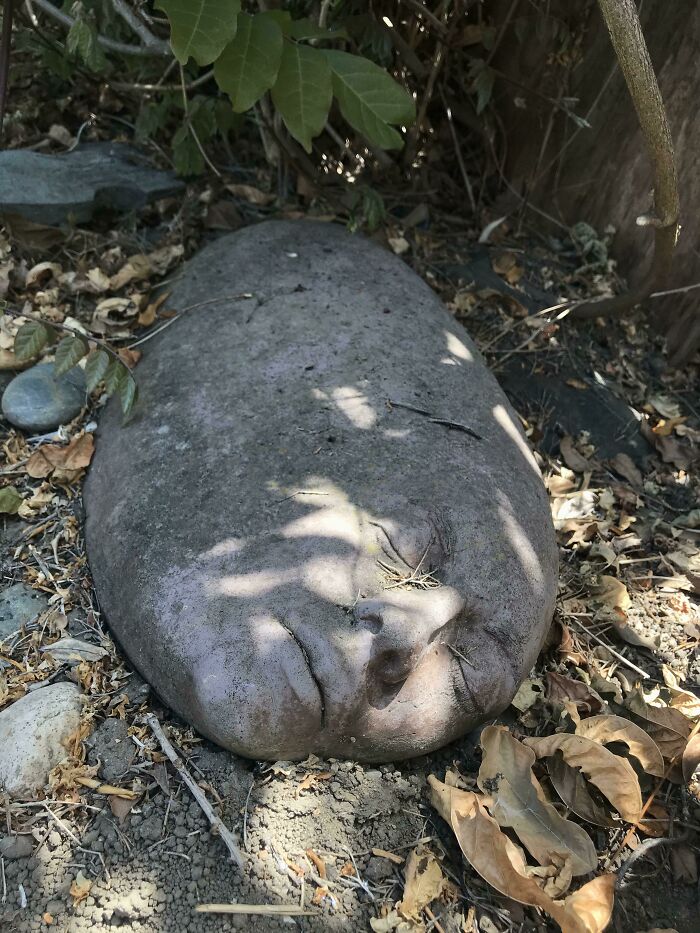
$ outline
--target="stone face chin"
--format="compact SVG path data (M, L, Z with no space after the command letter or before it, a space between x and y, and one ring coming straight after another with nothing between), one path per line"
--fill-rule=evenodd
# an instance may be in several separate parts
M138 371L142 400L132 421L122 428L116 403L107 406L85 492L88 552L102 610L127 655L168 705L212 740L242 755L267 759L301 759L312 753L372 761L395 760L431 751L502 711L533 664L552 618L557 578L557 553L545 489L514 412L474 346L426 284L393 255L335 225L271 221L219 239L188 264L168 306L190 310L150 344Z

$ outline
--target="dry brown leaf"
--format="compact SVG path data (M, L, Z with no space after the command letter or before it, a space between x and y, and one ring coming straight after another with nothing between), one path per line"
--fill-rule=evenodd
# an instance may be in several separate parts
M700 697L688 691L678 688L671 688L672 698L669 703L670 707L678 710L689 719L694 722L700 720Z
M697 858L692 848L686 844L680 844L673 847L671 851L671 864L674 881L683 884L696 885L698 880L698 873Z
M396 853L378 848L373 848L371 851L373 856L387 859L399 865L404 863L405 859Z
M69 892L73 899L73 905L75 906L87 897L92 887L93 881L85 876L81 870L79 870L76 877L71 884Z
M640 690L636 690L627 698L626 705L629 710L645 721L644 729L652 738L666 761L670 761L680 755L685 749L692 726L688 719L677 709L666 707L658 707L647 704Z
M146 327L150 326L155 322L157 314L160 308L170 295L170 291L164 291L155 299L149 303L143 312L137 317L137 323L141 326Z
M573 913L582 924L584 929L591 933L605 930L612 917L616 879L616 874L605 874L597 877L565 899L565 903L569 912Z
M444 888L446 880L441 868L440 864L434 854L424 846L420 846L410 852L406 865L404 891L403 897L397 906L398 912L407 919L418 918L423 909L440 896Z
M524 712L529 709L536 703L544 697L544 686L543 682L540 678L526 679L521 685L511 701L511 705L520 712Z
M610 801L622 818L629 822L636 822L639 818L642 806L641 793L637 776L628 761L615 755L603 746L592 740L579 735L563 734L556 734L548 737L523 739L523 743L539 757L548 757L560 750L568 764L581 770L587 779Z
M133 369L142 357L142 351L133 349L126 347L118 349L118 356L129 369Z
M499 253L492 258L491 264L494 271L512 285L517 283L522 277L524 270L520 264L519 266L517 254L507 251Z
M31 268L27 273L25 284L27 288L37 287L41 288L46 286L52 279L58 279L62 272L62 268L59 264L52 262L40 262Z
M682 771L685 782L689 783L700 767L700 734L696 734L690 740L683 751L682 762Z
M604 715L587 718L581 721L576 728L576 733L604 745L616 742L627 744L631 754L638 760L646 772L658 777L662 777L664 773L664 763L662 754L654 741L636 724L620 716Z
M314 865L320 878L326 879L327 875L326 865L319 855L314 850L309 848L310 849L306 849L306 854L309 859Z
M624 583L613 576L605 575L600 575L598 585L592 589L597 600L607 606L624 610L628 608L631 604L631 599Z
M481 790L493 799L489 809L500 826L512 828L522 843L541 865L551 864L551 853L555 852L563 856L571 855L573 875L577 876L594 870L597 866L597 856L591 839L583 828L563 818L547 800L543 790L532 771L535 753L511 735L505 727L489 726L482 731L481 741L483 756L477 781Z
M643 818L638 822L638 830L648 836L659 838L670 835L671 827L671 817L667 808L662 804L657 801L653 801L649 806Z
M582 473L594 470L594 464L577 451L572 436L566 435L560 439L560 449L563 460L570 469L577 473Z
M319 781L332 779L333 775L331 772L326 771L324 772L308 772L299 784L296 790L295 796L298 797L303 791L308 789L315 785Z
M111 795L108 799L111 811L116 818L119 824L123 825L126 818L136 804L140 800L140 795L135 795L128 798L117 795Z
M619 453L610 461L610 465L614 471L625 479L636 489L640 489L643 484L643 477L640 471L630 456L624 453Z
M34 478L44 478L59 470L63 474L75 474L89 465L94 452L94 435L85 433L75 438L67 446L55 445L43 445L36 449L27 462L26 467L28 475Z
M604 708L605 704L601 697L585 683L567 677L553 672L547 672L546 676L547 682L547 697L555 703L562 704L568 701L574 702L579 712L592 713L598 712Z
M115 291L119 290L132 282L141 280L149 277L153 273L153 268L149 257L144 254L136 254L131 256L118 272L113 275L110 280L110 288Z
M263 206L269 205L275 201L276 195L272 193L266 193L253 186L244 184L228 184L224 186L230 193L247 201L250 203Z
M560 752L547 759L547 767L551 782L556 792L568 808L583 820L604 827L613 827L618 825L593 798L589 792L587 782L578 769L571 766L564 759Z
M563 933L601 933L609 920L613 902L615 875L607 875L597 878L563 901L555 901L545 893L534 878L526 876L527 869L522 853L500 829L497 822L488 813L479 795L451 787L430 774L431 801L439 814L451 825L464 856L481 877L497 891L523 904L540 907L560 925Z

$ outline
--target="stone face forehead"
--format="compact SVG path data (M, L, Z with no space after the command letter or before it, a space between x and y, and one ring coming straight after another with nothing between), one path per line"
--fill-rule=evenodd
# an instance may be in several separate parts
M138 370L142 401L131 424L120 429L114 404L105 412L86 492L88 549L102 607L124 649L169 704L216 741L252 756L302 757L312 751L392 759L441 745L506 703L536 656L551 615L556 582L556 552L547 501L537 469L513 411L470 340L426 285L391 253L332 224L270 221L222 238L207 246L185 269L168 303L183 316L152 343ZM474 652L473 671L458 661L463 648ZM435 684L433 701L420 695L428 678ZM297 726L285 724L285 708Z

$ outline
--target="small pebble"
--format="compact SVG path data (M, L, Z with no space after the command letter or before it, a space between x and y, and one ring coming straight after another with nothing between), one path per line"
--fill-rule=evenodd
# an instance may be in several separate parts
M43 363L18 374L9 384L2 395L2 414L8 422L26 432L36 434L52 431L76 417L86 401L86 386L82 369L75 367L64 375L56 376L53 363Z

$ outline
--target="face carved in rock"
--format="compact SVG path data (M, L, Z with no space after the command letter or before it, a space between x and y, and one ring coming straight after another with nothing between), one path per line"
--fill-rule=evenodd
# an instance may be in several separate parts
M263 223L212 243L190 263L169 299L173 308L199 308L153 339L137 371L142 402L125 428L115 405L105 411L85 491L87 548L100 605L111 630L139 671L172 709L206 736L235 752L257 759L304 759L310 754L390 762L432 751L503 710L534 663L552 617L557 581L557 549L545 490L517 418L468 337L432 291L395 256L331 224Z
M488 635L467 589L469 549L459 548L448 511L397 502L390 516L361 510L330 482L314 477L297 494L279 498L270 532L224 541L203 553L196 562L195 604L205 599L235 637L235 653L222 665L221 650L204 643L192 690L206 732L206 719L220 716L222 703L235 709L229 743L252 757L297 758L300 735L316 753L371 758L378 741L397 758L430 748L463 731L464 715L484 716L478 697L495 669L503 683L489 685L489 704L515 689L515 673L504 642ZM259 744L250 743L251 734L259 738Z

